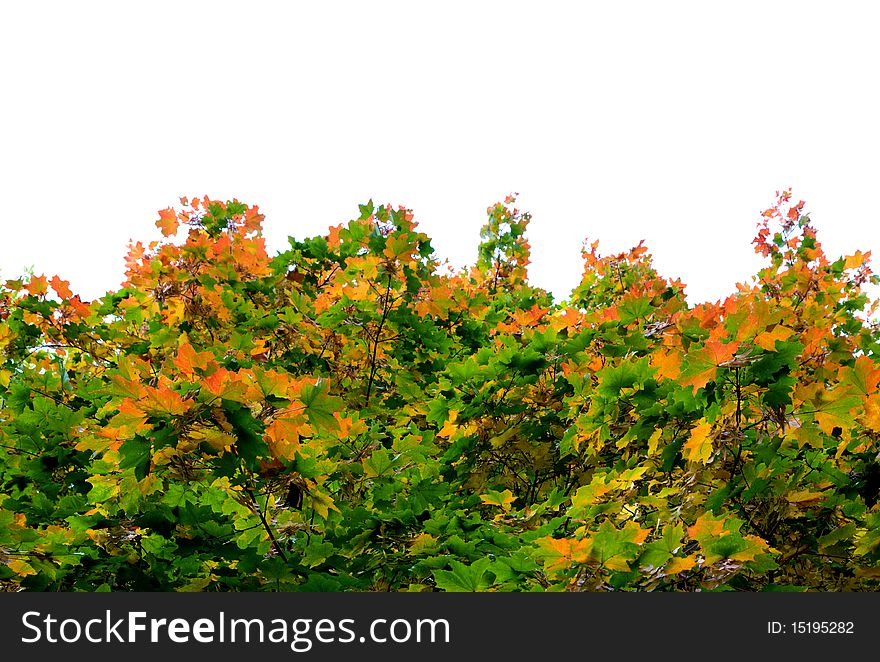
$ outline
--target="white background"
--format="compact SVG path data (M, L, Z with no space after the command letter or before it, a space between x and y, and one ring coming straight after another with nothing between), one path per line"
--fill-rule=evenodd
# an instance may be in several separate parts
M13 278L32 265L37 273L60 274L88 299L120 285L127 241L158 239L157 213L184 195L243 200L264 210L270 252L286 247L286 236L307 237L354 217L366 199L410 207L440 256L457 266L474 261L486 207L517 190L519 208L531 211L532 281L564 299L581 278L581 242L599 238L602 253L623 251L644 238L662 274L684 280L691 302L723 298L761 264L750 244L760 212L772 204L777 189L793 187L795 199L804 199L831 257L880 247L880 215L876 202L880 180L880 16L871 3L755 2L381 2L13 2L0 3L0 277Z

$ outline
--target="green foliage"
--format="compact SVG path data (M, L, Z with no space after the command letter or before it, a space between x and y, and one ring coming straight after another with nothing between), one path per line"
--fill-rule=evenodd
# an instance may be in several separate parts
M265 250L259 210L235 201L183 200L183 210L159 212L165 241L131 247L124 287L86 304L59 277L32 276L0 286L0 585L6 590L354 591L805 590L877 590L880 554L880 377L878 331L865 314L865 283L876 282L862 253L828 262L808 218L786 191L762 217L754 247L768 260L754 281L721 302L688 306L681 283L658 276L644 246L603 258L594 242L584 253L584 274L570 301L559 303L527 281L529 215L515 210L513 197L489 208L475 267L457 272L441 271L427 236L417 230L410 211L366 203L356 219L317 238L290 239L290 249L270 259Z

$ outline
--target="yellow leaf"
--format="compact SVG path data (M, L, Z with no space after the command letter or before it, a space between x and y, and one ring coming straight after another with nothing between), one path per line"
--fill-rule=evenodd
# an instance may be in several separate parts
M3 324L4 325L0 325L0 350L4 347L15 338L15 334L12 331L7 325Z
M335 506L334 500L327 494L317 489L313 489L308 492L314 510L322 517L326 519L328 517L330 508L331 509L339 513L339 509Z
M693 554L687 557L681 558L676 557L669 561L664 570L667 575L673 575L692 569L696 564L696 555Z
M845 269L856 269L862 266L870 255L870 251L864 254L859 250L853 255L845 257L844 266Z
M792 329L778 325L771 331L766 331L756 336L755 343L760 347L768 351L775 351L775 344L776 340L784 341L794 333Z
M184 321L185 315L185 304L183 300L176 300L168 301L165 309L162 313L165 323L169 326L174 327Z
M868 397L865 404L864 426L875 432L880 432L880 394L876 394Z
M647 448L647 453L649 457L654 455L656 453L662 433L662 429L658 427L652 434L648 441Z
M698 518L693 526L688 528L688 537L700 541L700 540L709 539L725 535L724 528L725 517L713 518L707 513Z
M857 578L870 579L880 579L880 568L876 567L861 567L856 569L855 573Z
M26 561L21 559L16 559L9 562L6 566L21 577L38 574L35 569Z
M454 434L458 427L455 423L458 415L458 410L450 410L448 416L447 420L444 424L443 428L438 432L438 436L445 438L449 438Z
M687 460L693 462L700 462L704 464L708 463L713 451L711 441L709 437L711 430L711 424L705 421L691 430L690 437L683 447L684 455Z
M218 452L230 451L237 440L233 435L214 428L210 427L205 429L194 430L190 435L191 438L199 442L205 442Z
M823 499L825 495L823 492L813 492L804 490L788 493L785 498L790 503L799 506L809 506L814 505Z
M500 506L504 511L509 511L511 505L515 500L516 498L510 489L506 489L501 492L491 491L486 494L480 495L482 502L488 505Z

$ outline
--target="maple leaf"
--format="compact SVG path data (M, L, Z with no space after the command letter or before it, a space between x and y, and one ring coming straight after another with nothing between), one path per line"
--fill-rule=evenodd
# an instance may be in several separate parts
M177 354L173 360L178 369L186 376L193 376L195 373L195 369L206 370L215 357L211 352L197 352L187 340L183 340L179 345Z
M600 524L599 529L591 538L590 557L608 569L627 573L630 569L629 562L635 559L638 553L638 548L644 541L650 533L650 529L642 529L636 522L630 521L626 522L622 528L618 529L610 522L606 520Z
M826 495L822 492L811 491L807 490L801 490L797 491L791 492L784 497L788 502L798 507L806 509L815 505L825 498Z
M870 553L877 549L880 544L880 513L874 511L866 519L866 527L857 531L856 537L858 543L853 553L857 556L862 556Z
M713 451L711 440L709 436L712 429L712 425L701 418L703 422L694 427L690 432L688 440L682 447L685 459L692 462L708 463Z
M243 228L246 232L259 232L262 227L262 223L265 219L265 216L259 212L259 207L255 205L248 208L246 212Z
M167 208L158 212L160 217L155 224L161 231L163 235L167 237L176 234L179 226L179 223L176 212L171 208Z
M558 539L549 536L536 540L540 550L540 555L543 559L545 572L551 575L557 575L575 565L587 563L591 546L589 540L579 540L567 538Z
M676 557L670 560L664 568L664 572L669 575L673 575L693 569L696 565L697 559L696 554L693 554L684 558Z
M145 387L146 395L140 402L146 412L170 416L175 416L185 413L190 407L190 401L184 401L179 393L163 385L157 388L149 387Z
M151 429L152 425L146 423L147 414L141 409L130 399L126 397L118 407L118 412L108 423L108 427L116 430L116 436L120 439L125 439L130 438L143 431Z
M754 561L760 556L770 551L766 542L758 536L750 535L741 536L734 534L713 545L710 545L705 558L706 563L712 563L723 558L745 562Z
M46 276L33 276L28 282L25 288L31 295L38 296L44 295L48 289L48 282Z
M865 404L865 410L864 425L871 430L875 432L880 432L880 394L875 394L868 397Z
M482 502L488 505L492 505L501 507L506 512L510 511L512 503L515 501L516 497L509 488L501 492L491 490L485 494L479 495Z
M735 354L740 343L733 341L725 343L715 340L708 340L703 348L687 355L685 366L681 373L679 383L684 386L692 386L694 393L714 379L717 373L718 366L730 360Z
M793 329L778 325L771 331L766 331L759 334L755 337L755 343L764 350L772 352L776 350L775 341L784 341L794 333Z
M236 439L233 435L215 428L209 427L192 431L189 436L197 442L205 442L215 450L219 452L225 452L231 450L235 444Z
M14 559L7 562L6 565L12 572L21 577L26 577L30 575L37 575L37 571L33 567L28 561L21 559Z
M387 240L383 254L390 259L395 260L400 260L404 258L411 258L411 254L416 248L418 244L418 240L409 235L401 233L402 234L390 236Z
M139 399L145 396L145 389L139 380L124 377L120 375L113 375L111 378L113 385L110 390L114 394L123 396L134 399Z
M863 265L871 255L871 251L864 253L859 250L852 255L845 258L844 265L844 269L857 269Z
M49 282L52 287L62 300L68 300L72 298L73 294L69 287L70 283L68 281L60 279L56 274Z
M281 460L294 461L296 452L300 447L300 433L305 431L303 416L298 415L275 418L266 428L265 432L269 449L273 456Z
M698 517L694 525L689 527L687 533L690 538L702 543L725 534L724 530L724 526L726 519L724 516L714 517L709 513L705 513Z
M301 387L293 389L292 381L288 375L274 370L264 370L256 365L251 371L257 386L259 387L260 393L264 398L272 397L283 398L294 397L299 394ZM291 393L292 389L295 393Z
M661 351L656 351L651 357L650 365L656 369L656 375L658 379L669 379L673 380L677 378L681 371L682 356L680 352L672 351L665 352Z
M439 589L449 592L475 592L484 591L490 587L492 582L486 575L491 559L485 557L473 562L469 566L455 560L450 560L449 565L453 570L445 571L439 570L434 573L435 583Z
M324 491L315 486L310 488L307 492L313 508L322 518L326 519L329 515L329 511L333 510L340 513L339 509L335 504L334 499Z
M186 305L184 301L176 298L175 300L167 301L165 309L162 312L165 324L171 327L177 327L185 318Z
M839 369L838 376L841 383L851 386L853 391L860 395L867 396L877 395L880 384L880 368L876 367L874 361L870 358L866 356L859 356L855 361L855 367L843 366Z
M236 401L243 402L247 389L246 385L242 383L240 376L221 367L213 373L200 381L202 390L217 398Z
M83 319L87 318L91 312L90 307L86 304L82 302L79 295L74 295L67 303L70 305L76 317Z
M412 541L409 544L408 555L432 554L438 550L438 540L433 535L423 532L414 537Z
M808 419L814 419L824 433L828 435L834 434L835 428L840 428L841 432L845 432L851 429L855 424L854 412L862 405L862 399L849 393L848 389L839 388L830 391L823 389L818 384L808 385L795 388L794 395L804 403L804 408L797 413Z

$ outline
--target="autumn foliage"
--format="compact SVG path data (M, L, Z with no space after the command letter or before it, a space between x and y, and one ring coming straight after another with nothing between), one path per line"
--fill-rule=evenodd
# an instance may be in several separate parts
M442 266L409 210L363 205L358 218L270 258L261 235L263 217L255 206L197 198L158 213L164 241L130 246L124 286L91 303L82 300L57 276L6 281L0 291L0 585L6 590L73 590L512 591L877 590L880 577L880 345L865 284L876 283L865 252L830 261L802 205L784 191L761 218L753 246L766 262L754 280L722 301L690 306L681 283L657 274L645 246L607 257L587 243L581 283L563 304L528 282L527 214L517 211L513 197L490 208L475 266L459 271Z

